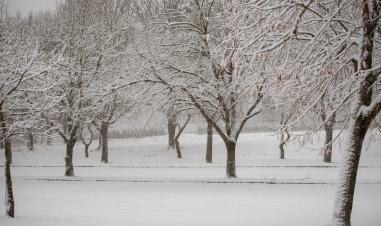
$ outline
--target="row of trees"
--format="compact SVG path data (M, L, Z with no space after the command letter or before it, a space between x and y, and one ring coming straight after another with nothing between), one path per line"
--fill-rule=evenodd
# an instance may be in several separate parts
M6 0L1 0L0 43L1 58L0 75L0 118L2 137L5 146L8 216L14 216L14 204L10 172L11 156L11 137L23 134L60 134L66 145L65 176L74 176L73 149L82 132L95 127L100 131L103 162L108 163L108 127L125 115L151 108L165 113L168 123L169 149L176 150L177 156L181 158L179 138L192 117L202 117L208 127L206 162L212 162L212 134L214 130L224 141L227 153L226 176L232 178L237 176L235 163L236 147L240 134L249 120L269 108L276 109L281 117L279 125L281 158L284 158L284 145L290 137L289 130L295 124L305 120L317 131L323 128L325 132L324 161L331 162L333 131L338 122L347 129L346 142L343 153L343 162L332 224L349 226L358 165L364 137L381 109L380 78L380 12L381 4L379 0L290 1L234 0L175 0L139 1L66 0L53 11L26 18L8 16ZM86 147L89 142L83 137Z

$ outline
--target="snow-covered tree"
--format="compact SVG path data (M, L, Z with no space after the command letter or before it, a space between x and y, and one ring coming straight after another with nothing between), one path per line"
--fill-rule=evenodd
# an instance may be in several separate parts
M265 23L270 31L261 36L266 41L264 47L253 52L275 52L282 57L277 68L277 72L288 84L284 89L289 91L290 99L302 101L304 108L295 120L299 120L319 104L328 92L336 92L338 86L341 93L330 115L325 116L327 123L339 107L347 103L351 103L352 107L348 120L347 133L344 147L341 171L333 216L332 225L349 226L358 167L363 141L370 124L381 110L381 97L377 86L380 81L380 61L378 53L380 49L379 36L379 21L381 4L379 0L369 0L357 1L351 0L322 2L313 0L302 2L278 1L270 1L266 2L253 0L242 6L241 13L247 11L246 15L255 18L262 13L267 14L260 23ZM259 37L255 34L251 34L249 40L256 42Z
M1 140L4 144L5 156L5 181L6 189L5 194L6 214L11 217L14 217L15 211L11 172L12 153L11 149L12 145L11 139L16 136L28 133L30 128L35 128L41 125L40 115L47 105L47 98L40 97L44 89L43 83L48 69L45 64L40 64L42 55L39 49L38 41L34 37L26 25L25 20L19 17L9 17L7 14L7 8L6 1L2 0L0 2L0 120Z

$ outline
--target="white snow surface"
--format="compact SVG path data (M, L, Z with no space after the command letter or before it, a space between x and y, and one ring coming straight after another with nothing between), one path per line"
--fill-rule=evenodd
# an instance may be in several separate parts
M4 206L0 204L0 226L27 226L94 226L122 226L205 225L221 226L262 225L322 226L330 224L340 162L340 144L334 144L333 163L322 163L321 156L322 136L315 138L313 143L300 144L296 142L286 145L286 160L278 159L277 137L272 133L241 134L237 148L237 179L225 179L225 149L221 140L214 135L213 164L204 163L206 135L185 134L179 139L182 145L183 159L176 159L176 153L166 150L167 136L135 139L109 140L109 164L100 163L100 151L91 151L89 160L84 157L84 147L80 142L76 145L74 159L75 177L64 177L64 165L65 147L60 141L52 146L37 146L35 151L29 151L23 146L14 147L12 172L16 205L16 219L10 219L4 216L5 210ZM353 226L381 226L381 220L378 215L381 205L381 137L377 135L370 142L366 141L360 165L354 201L352 220ZM4 172L1 166L0 191L4 194ZM0 164L4 163L4 153L0 153ZM97 142L93 141L91 150L95 149Z

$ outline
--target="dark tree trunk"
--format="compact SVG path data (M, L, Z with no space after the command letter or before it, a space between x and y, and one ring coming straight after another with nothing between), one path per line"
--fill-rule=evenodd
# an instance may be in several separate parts
M176 134L174 139L175 143L176 152L177 154L177 158L182 158L181 149L179 141L179 139L182 133L188 124L190 120L190 115L188 115L186 120L184 124L181 126L179 125L178 133Z
M29 129L28 130L28 135L27 133L28 138L28 142L27 144L28 148L30 151L34 150L34 139L32 131Z
M208 121L207 126L207 136L206 153L206 162L208 163L212 163L212 159L213 143L213 125L211 121Z
M4 143L5 153L5 168L6 190L6 194L5 192L6 198L5 196L6 212L7 216L14 218L15 209L15 205L14 200L12 183L11 170L10 166L12 163L11 141L8 136L8 130L6 126L5 118L4 114L1 110L0 113L0 124L1 132L3 136L2 138Z
M182 158L181 150L179 140L177 139L175 140L175 144L176 150L177 158Z
M72 139L71 139L66 142L66 148L65 165L65 176L74 176L73 158L73 156L74 146L76 141Z
M5 168L6 188L6 212L8 216L13 218L14 217L15 207L13 193L12 181L11 174L11 169L10 167L12 159L11 144L11 143L7 138L4 143L5 143Z
M279 145L280 153L280 159L284 159L285 157L285 151L284 147L289 140L290 138L290 133L289 133L287 128L282 128L280 132L280 141Z
M83 144L85 145L85 157L88 158L89 156L89 146L91 145L87 144Z
M174 113L169 113L167 117L167 121L168 135L168 150L172 150L176 148L176 143L175 138L176 134L177 122L177 115Z
M2 135L2 131L0 131L0 148L4 148L4 142L3 141L4 137Z
M226 170L226 176L229 178L235 178L236 176L236 172L235 157L235 153L236 143L231 141L226 141L225 143L227 151L227 155Z
M106 122L102 122L101 127L102 147L101 162L108 163L108 130L109 124Z
M280 159L284 159L285 157L285 153L284 148L285 142L283 141L284 137L283 139L284 135L282 133L281 136L281 141L279 145L280 153Z
M83 137L84 128L81 128L80 134L80 138L82 142L85 147L85 152L84 150L85 156L87 159L89 156L89 147L91 144L92 143L94 134L93 133L91 129L91 126L89 125L88 124L87 128L90 134L90 137L88 143L86 140L84 136Z
M325 142L323 154L323 161L329 163L331 162L332 155L332 151L333 133L333 125L329 124L328 124L324 126L325 130Z

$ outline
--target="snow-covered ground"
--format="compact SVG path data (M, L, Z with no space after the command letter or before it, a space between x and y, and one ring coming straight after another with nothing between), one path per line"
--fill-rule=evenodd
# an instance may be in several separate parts
M14 147L14 163L12 169L16 202L16 219L0 218L0 225L51 226L62 225L81 226L100 225L104 226L125 225L174 225L178 226L187 225L301 225L328 225L330 221L340 158L340 145L335 145L333 163L322 163L320 148L323 138L316 137L313 143L300 144L295 142L286 146L286 160L278 160L277 137L271 133L242 134L237 147L237 171L239 178L233 180L225 178L225 151L222 141L215 135L213 164L204 163L206 135L185 134L181 139L183 150L183 159L177 159L175 153L166 150L167 136L136 139L110 140L110 164L100 164L100 151L91 151L89 159L84 158L83 147L79 142L76 148L74 159L76 177L70 178L62 176L64 172L64 145L57 142L53 147L38 146L35 151L26 151L24 147ZM372 142L367 142L362 157L358 176L352 220L354 226L380 226L381 220L378 215L381 206L381 137L375 136ZM4 189L3 167L1 167L0 189ZM0 205L0 212L4 214L4 207ZM0 161L4 159L1 152ZM95 141L92 150L97 145Z

